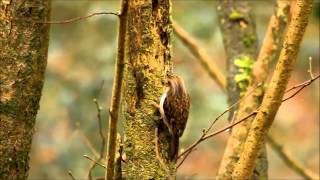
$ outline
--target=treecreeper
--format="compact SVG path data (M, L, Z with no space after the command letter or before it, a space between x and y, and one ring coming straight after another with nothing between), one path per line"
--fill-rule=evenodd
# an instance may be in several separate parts
M177 75L170 74L166 76L168 81L167 87L164 92L160 99L160 105L159 109L163 122L168 129L171 136L170 159L172 161L176 161L178 156L179 144L179 138L182 136L186 126L189 114L190 104L190 97L186 89L184 81L181 77Z

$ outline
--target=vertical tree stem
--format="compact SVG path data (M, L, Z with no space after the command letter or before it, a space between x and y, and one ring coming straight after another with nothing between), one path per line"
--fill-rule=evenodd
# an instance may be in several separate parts
M125 41L127 26L127 8L128 4L127 0L121 0L121 9L119 19L118 43L117 56L115 67L115 71L114 82L112 91L111 106L109 113L108 140L107 164L106 179L111 180L114 178L115 168L115 159L117 139L117 133L119 118L120 107L121 101L121 92L122 88L124 71L125 61L124 57L125 51Z
M167 170L174 173L174 164L169 164L168 160L170 140L164 129L159 127L160 117L158 110L153 104L158 104L161 96L165 89L166 85L166 76L171 67L171 38L172 30L170 18L170 13L171 5L170 0L135 1L131 0L128 3L128 27L125 58L126 62L125 78L126 80L125 86L123 111L125 119L124 152L127 158L127 163L126 170L128 179L167 179L171 176ZM155 133L157 128L159 128L159 133ZM159 158L156 152L159 152ZM158 143L154 143L156 139Z
M50 0L31 0L27 1L0 1L0 97L0 179L27 179L29 167L29 153L31 146L37 112L39 108L39 103L44 82L44 77L47 61L47 57L49 37L49 25L36 23L35 21L48 21L50 14Z
M247 90L248 93L247 87L249 83L248 79L241 82L235 80L237 77L245 75L249 79L251 73L246 74L242 73L243 69L236 64L237 61L244 61L246 58L251 64L256 60L257 44L256 24L253 15L252 9L249 1L224 0L220 0L217 7L220 28L222 32L224 47L227 57L227 86L228 104L230 105L237 101ZM224 159L219 170L218 178L231 178L232 171L239 152L238 148L240 144L234 143L229 145L225 152L228 159ZM262 179L267 177L267 165L266 151L262 153L257 164L256 171L259 178ZM229 114L229 121L234 117L234 112L238 109L238 105L232 108ZM246 136L240 135L236 138L243 139Z
M289 80L294 63L296 60L302 38L308 23L308 18L311 12L312 0L297 0L297 10L293 17L288 29L284 44L280 54L279 61L277 65L270 84L263 99L261 107L257 115L252 124L242 152L239 160L232 175L233 179L246 179L252 175L256 160L262 147L264 144L267 133L274 119L276 113L282 101L286 86Z
M231 0L219 0L217 4L217 12L219 19L219 24L221 32L223 39L224 48L226 53L227 59L226 63L227 71L227 86L228 104L230 105L237 101L240 97L241 90L235 80L235 76L239 73L239 68L234 64L235 60L243 57L247 57L254 61L256 57L257 47L257 37L255 25L255 22L253 18L251 7L248 0L241 1ZM236 107L232 108L229 114L229 120L231 120L234 112L238 107L237 105Z
M269 23L268 27L258 58L252 71L251 83L247 89L246 99L240 104L238 113L237 118L245 117L260 106L261 100L264 93L264 88L261 86L257 87L259 83L264 83L266 78L269 73L269 67L271 63L276 60L279 50L281 46L283 37L287 23L290 6L290 1L278 0L276 6L274 13L271 17ZM219 169L219 177L231 177L234 167L239 158L241 152L249 130L251 122L253 118L252 119L240 124L232 129L231 135L228 140L227 146ZM266 167L260 167L263 168L268 168ZM260 175L260 179L262 178Z

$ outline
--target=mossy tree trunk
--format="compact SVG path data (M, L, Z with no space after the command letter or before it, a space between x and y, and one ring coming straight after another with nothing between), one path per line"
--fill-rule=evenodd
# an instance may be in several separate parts
M156 135L156 129L159 125L160 120L158 110L153 104L159 104L159 100L166 87L166 75L171 68L171 38L172 30L170 18L170 11L171 5L169 0L147 0L143 1L133 0L128 1L127 18L127 24L125 62L126 63L125 70L124 93L123 97L124 101L123 110L125 121L124 152L127 159L126 172L128 179L168 179L170 170L174 174L174 166L168 162L169 140L166 134Z
M47 57L48 43L49 26L45 24L36 23L36 21L47 21L49 17L50 4L50 0L38 0L18 1L4 0L0 2L0 99L1 97L0 109L0 179L27 179L29 164L29 151L30 151L36 115L39 108L39 102L43 85Z
M258 84L262 83L263 84L267 77L269 73L270 67L271 62L273 62L277 59L279 50L281 46L289 12L290 2L286 1L278 0L276 4L274 13L270 19L268 28L259 55L255 64L252 69L252 73L250 76L248 89L247 87L246 97L240 104L236 117L239 119L248 115L259 107L264 93L264 86L262 85L258 88ZM255 117L252 117L244 123L242 123L232 129L231 137L229 137L225 153L224 154L220 169L220 172L224 172L229 179L233 171L235 164L238 160L248 133L252 121ZM255 171L258 175L259 179L267 179L267 164L260 163L261 166L258 166ZM259 157L260 161L267 163L266 160L266 152L265 146L262 152ZM224 169L228 169L226 172Z
M248 1L225 0L221 0L217 2L217 11L219 19L219 23L221 32L223 38L224 48L226 53L227 59L227 86L228 104L230 105L236 102L240 97L240 93L246 91L245 87L240 87L240 83L236 82L235 77L240 74L240 67L235 64L236 59L248 58L253 61L255 60L257 52L257 36L256 31L255 22L252 16L252 11ZM230 111L229 120L233 117L233 112L238 108L236 107ZM246 84L245 79L243 84Z
M246 91L249 84L250 76L252 68L252 65L256 59L257 49L257 38L256 29L251 7L248 1L220 0L217 7L220 26L222 33L224 45L227 57L227 84L228 104L231 105L237 101ZM228 144L219 170L218 178L231 178L233 168L239 157L240 145L232 142L232 144ZM257 177L265 179L267 176L267 167L268 167L265 148L264 152L260 159L256 169ZM234 114L238 109L238 107L234 107L230 112L229 116L229 120L233 119ZM245 140L246 134L243 135L237 134L240 135L239 139Z

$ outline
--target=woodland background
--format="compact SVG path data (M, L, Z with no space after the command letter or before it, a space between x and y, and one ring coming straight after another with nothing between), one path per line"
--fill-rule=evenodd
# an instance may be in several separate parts
M98 151L101 145L98 131L97 110L92 99L99 95L97 99L102 107L102 116L105 129L107 129L108 110L112 87L117 40L117 17L109 15L101 15L89 19L67 24L51 25L48 63L44 87L40 105L40 110L37 116L36 131L33 143L29 176L30 179L68 179L68 169L77 178L85 178L92 163L82 156L86 154L93 157L93 153L88 144L92 145ZM281 106L271 130L274 137L285 146L288 151L313 171L319 174L319 80L295 97ZM185 79L191 98L191 109L190 116L186 131L181 139L181 148L193 142L201 135L202 131L216 116L227 108L226 96L208 75L185 46L174 35L173 40L173 53L174 71ZM172 18L197 39L201 46L205 48L215 62L224 70L225 64L225 53L223 47L221 33L218 25L215 2L210 0L175 0L173 3ZM209 178L215 177L228 137L227 133L223 133L201 144L190 156L178 170L178 177ZM313 59L313 68L314 74L319 74L319 37L320 1L315 1L313 12L302 43L297 62L288 86L292 86L308 79L308 59L310 55ZM117 11L120 6L118 1L108 0L52 0L52 20L62 20L103 11ZM252 5L255 17L260 46L270 17L273 11L273 2L252 0ZM283 162L268 146L269 172L270 179L300 179L298 175L286 166ZM215 128L223 127L227 122L225 117L216 124ZM93 174L102 175L104 171L101 167L97 166Z

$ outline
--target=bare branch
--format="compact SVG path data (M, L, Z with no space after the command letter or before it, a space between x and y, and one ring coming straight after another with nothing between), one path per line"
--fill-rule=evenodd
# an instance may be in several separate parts
M283 99L282 102L284 102L292 98L293 97L306 87L308 86L314 81L320 77L320 74L311 79L300 84L293 87L286 91L286 93L294 89L299 88L297 91L288 97Z
M238 105L238 104L249 96L250 96L252 92L254 92L255 89L261 86L261 84L258 84L254 89L245 96L241 98L234 103L226 109L226 110L216 117L214 121L212 121L212 122L208 128L203 130L203 134L202 135L198 140L198 141L206 136L212 128L215 123L224 115L231 110L234 106ZM185 151L189 151L190 150L188 147L188 149L183 152L183 153L178 156L178 158L180 158L184 155L189 153ZM230 127L228 128L234 127L232 126ZM181 162L178 164L182 164ZM191 150L192 151L193 147ZM230 124L232 125L232 123ZM184 158L186 158L185 156ZM184 161L183 159L182 161Z
M41 22L37 22L35 23L44 24L66 24L71 23L82 20L90 18L94 16L101 15L111 15L120 16L120 14L115 12L96 12L98 13L93 13L86 16L77 17L65 20L57 21L49 21Z
M106 168L106 166L93 159L87 155L83 155L83 157L84 157L91 161L95 164L100 166L104 168Z
M319 179L319 176L315 174L309 169L305 168L302 164L286 151L280 143L276 142L274 138L272 136L268 135L267 138L267 140L272 148L287 165L288 166L303 177L307 179Z
M76 180L76 179L70 170L69 169L68 174L71 178L72 180Z
M259 108L254 111L248 114L248 115L221 129L211 133L207 133L209 132L208 129L203 131L203 134L192 144L183 152L177 157L183 159L177 164L177 168L180 167L185 160L190 154L198 144L199 144L205 140L210 138L223 132L243 122L251 117L255 116L259 110ZM296 87L300 87L300 89L292 95L289 97L284 99L282 102L284 102L292 98L300 92L301 92L301 90L310 85L317 79L320 77L320 74L313 79L310 79L304 82L299 85L293 86ZM214 121L222 117L220 114ZM290 88L286 91L289 92L288 90L293 89L291 88ZM242 99L238 100L241 101L241 100Z
M80 137L83 142L90 150L93 154L94 156L98 158L99 156L99 154L92 144L87 136L79 129L77 129L79 133Z
M258 111L254 111L248 115L223 128L214 132L208 134L204 133L203 134L199 139L187 148L186 149L184 152L179 155L179 157L185 156L183 157L186 158L195 147L203 141L207 139L223 132L244 121L253 116L257 114ZM183 163L179 163L179 166L176 167L178 167Z
M210 131L213 126L222 116L228 112L234 107L236 106L241 102L251 95L254 91L255 90L263 84L258 84L255 88L251 89L253 90L251 91L241 98L234 103L230 106L223 112L218 116L215 119L210 125L208 129L206 130L207 132Z
M90 167L89 171L88 172L88 178L91 180L92 180L92 171L98 163L100 166L99 161L101 161L105 156L105 144L106 140L104 134L103 135L102 119L101 114L102 108L99 104L99 103L97 99L99 96L103 87L104 81L102 81L101 87L97 93L96 98L93 99L94 104L95 103L97 111L97 116L99 128L99 133L101 140L101 145L99 157L97 160L92 160L96 163L93 163ZM84 157L86 157L85 155Z

